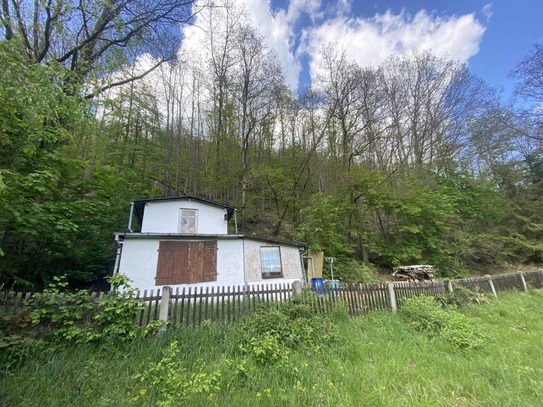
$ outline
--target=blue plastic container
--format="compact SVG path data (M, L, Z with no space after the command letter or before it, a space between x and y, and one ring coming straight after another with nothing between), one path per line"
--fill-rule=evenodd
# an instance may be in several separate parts
M312 278L311 283L312 281L312 289L319 295L324 295L325 293L324 283L322 278Z

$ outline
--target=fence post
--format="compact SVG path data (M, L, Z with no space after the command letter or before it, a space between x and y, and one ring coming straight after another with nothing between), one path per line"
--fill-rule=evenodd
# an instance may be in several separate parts
M491 277L490 275L485 275L485 278L488 280L491 291L494 297L497 298L497 294Z
M397 310L397 304L396 297L394 289L394 284L391 282L387 282L387 286L389 297L389 304L392 312L395 313Z
M160 327L159 332L161 334L165 332L167 326L169 310L170 300L171 287L165 285L162 289L162 295L160 304L159 315L159 319L162 323Z
M298 280L297 280L293 282L293 286L294 294L296 295L301 294L302 290L302 285L300 281Z
M445 288L448 295L449 293L449 295L453 293L453 285L451 280L445 280Z
M519 271L518 274L520 278L523 291L528 291L528 290L524 275L522 271Z

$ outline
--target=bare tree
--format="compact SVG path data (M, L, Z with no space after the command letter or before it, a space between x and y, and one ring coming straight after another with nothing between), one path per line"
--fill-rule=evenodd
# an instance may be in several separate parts
M248 25L244 25L239 28L236 38L236 49L239 55L239 62L237 80L237 97L240 111L239 124L239 131L241 147L241 207L243 216L246 206L246 202L250 148L255 145L255 135L257 126L261 126L272 115L275 92L284 82L284 77L277 56L265 46L263 36L254 28ZM242 228L244 219L242 215Z
M179 44L179 38L175 39L174 31L177 25L188 22L193 12L192 7L194 0L97 0L93 1L71 0L2 0L2 8L0 12L0 35L9 40L17 39L23 44L29 63L38 63L56 61L65 64L69 69L77 73L82 79L101 65L111 67L112 62L119 59L124 63L128 57L124 50L137 43L145 45L157 60L156 65L149 68L144 74L151 71L164 61L174 57ZM113 82L108 87L117 85ZM129 79L124 78L123 84Z
M385 83L389 115L392 121L389 130L389 136L393 143L389 150L394 154L394 161L401 164L414 165L430 164L437 166L443 160L450 160L459 152L465 142L466 125L484 105L486 94L486 88L483 82L469 74L466 66L458 62L436 57L428 52L416 53L405 56L393 56L384 63Z

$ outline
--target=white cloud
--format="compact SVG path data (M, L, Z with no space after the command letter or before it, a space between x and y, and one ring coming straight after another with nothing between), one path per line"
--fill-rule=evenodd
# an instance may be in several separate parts
M296 90L302 68L301 57L309 57L311 77L315 77L319 70L321 45L331 42L335 42L346 51L348 58L354 60L362 66L379 64L392 54L429 49L438 56L445 56L465 62L479 51L479 45L485 30L484 26L471 14L456 16L446 16L430 14L423 10L413 15L406 13L394 14L390 11L370 17L357 17L352 14L352 0L340 0L326 3L321 0L290 0L286 8L271 9L271 0L229 0L234 4L245 7L248 19L263 35L268 46L276 52L284 70L287 83L291 89ZM182 29L184 38L181 50L179 54L181 58L190 61L201 61L206 58L206 23L201 20L203 14L196 17L196 24L192 26L185 25ZM482 10L489 19L492 13L492 4L488 3Z
M491 3L487 3L482 9L482 11L487 21L489 21L493 14L493 4Z
M430 50L438 56L445 56L465 62L479 51L479 44L486 29L475 19L474 13L461 16L442 17L428 14L423 10L412 16L404 12L397 15L390 12L378 14L371 18L348 17L343 15L327 21L316 27L307 29L304 35L304 41L301 51L307 53L311 59L310 66L312 78L318 73L321 60L319 52L323 44L335 42L345 50L348 58L354 60L362 66L379 64L392 54L397 53L406 53L416 50Z

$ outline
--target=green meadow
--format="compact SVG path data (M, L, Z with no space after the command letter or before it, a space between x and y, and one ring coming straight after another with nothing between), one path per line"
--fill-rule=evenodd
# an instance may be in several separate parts
M330 406L541 406L543 394L543 292L532 291L506 293L480 304L445 305L419 298L412 300L397 313L372 312L366 317L350 318L340 306L325 315L314 313L302 297L279 306L263 308L235 325L205 324L198 329L170 330L161 336L154 335L123 342L111 340L77 345L57 340L22 340L20 345L4 346L0 355L0 404L4 406Z

